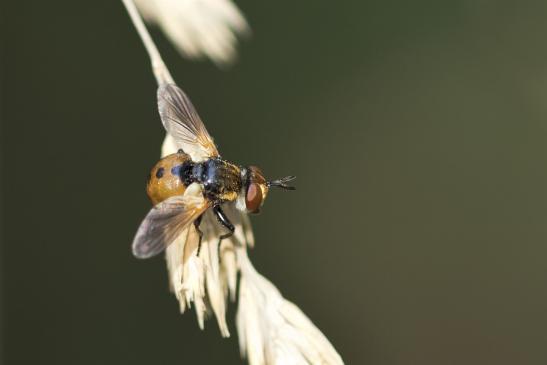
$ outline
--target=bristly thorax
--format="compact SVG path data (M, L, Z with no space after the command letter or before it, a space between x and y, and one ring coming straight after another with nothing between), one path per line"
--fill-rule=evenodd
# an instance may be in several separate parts
M181 170L181 179L185 179L185 183L197 182L203 184L206 197L212 200L231 201L235 200L242 187L242 183L240 175L240 169L238 166L219 158L213 158L200 163L190 163Z

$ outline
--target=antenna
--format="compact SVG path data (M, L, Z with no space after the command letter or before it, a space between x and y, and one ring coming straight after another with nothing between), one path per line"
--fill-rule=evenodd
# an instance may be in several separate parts
M295 179L297 177L295 176L289 176L282 178L267 182L267 186L270 187L279 187L286 190L296 190L296 188L292 186L287 185L287 183Z

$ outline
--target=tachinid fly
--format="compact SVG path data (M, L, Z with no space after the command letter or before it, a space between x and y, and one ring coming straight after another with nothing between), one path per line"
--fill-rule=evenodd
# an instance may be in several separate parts
M158 102L161 119L166 130L174 139L178 152L164 157L152 168L147 185L147 194L154 205L141 224L134 239L132 246L133 254L139 258L149 258L160 253L187 229L193 224L200 238L197 250L198 256L203 234L200 228L202 215L211 208L219 223L226 229L226 233L219 237L218 250L223 239L231 237L236 229L222 208L224 204L235 204L236 208L243 213L258 213L267 196L270 187L277 187L288 190L294 190L286 184L296 177L292 176L270 181L266 180L260 169L255 166L242 167L221 158L213 141L190 101L181 89L173 84L164 84L158 90ZM185 194L188 189L198 190L203 198L197 199L193 194Z

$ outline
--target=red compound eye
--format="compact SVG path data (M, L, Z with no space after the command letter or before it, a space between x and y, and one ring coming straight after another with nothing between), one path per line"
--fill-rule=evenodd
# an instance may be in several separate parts
M250 183L247 189L245 200L247 210L252 213L258 213L263 200L262 191L261 187L256 183Z

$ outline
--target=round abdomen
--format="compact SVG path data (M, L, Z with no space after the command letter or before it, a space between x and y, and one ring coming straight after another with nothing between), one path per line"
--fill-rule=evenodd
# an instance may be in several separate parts
M173 196L184 194L186 186L181 178L182 174L183 164L190 161L190 156L184 153L179 152L174 154L169 155L163 158L152 168L147 185L147 193L151 201L155 205Z

